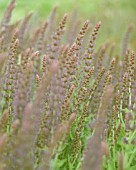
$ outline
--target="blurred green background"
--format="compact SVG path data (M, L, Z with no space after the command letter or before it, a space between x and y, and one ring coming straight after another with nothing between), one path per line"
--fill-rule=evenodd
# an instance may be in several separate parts
M136 26L136 0L17 0L17 6L13 14L13 20L17 20L24 17L29 11L32 11L41 18L45 18L45 20L55 5L58 5L59 9L58 10L58 16L59 16L67 12L68 13L72 13L72 11L77 10L78 12L79 17L84 21L84 20L88 19L94 23L98 21L102 21L101 35L100 36L99 41L107 40L108 39L111 41L120 42L122 39L122 37L130 24L131 24L135 25L134 26L133 32L131 36L132 47L136 46L135 40L136 38ZM6 7L10 1L8 0L0 0L0 17L2 17L2 15Z

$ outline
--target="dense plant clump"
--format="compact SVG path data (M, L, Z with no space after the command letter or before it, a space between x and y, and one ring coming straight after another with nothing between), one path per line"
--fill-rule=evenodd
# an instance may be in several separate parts
M55 20L57 8L54 8L48 20L42 23L37 27L31 23L32 13L29 13L24 19L13 24L10 23L12 12L15 6L15 0L12 0L6 10L0 26L0 170L47 170L51 169L58 170L98 170L102 169L107 170L132 170L136 169L136 121L136 97L135 56L134 51L128 50L128 38L131 30L130 26L123 40L121 56L116 53L115 45L108 42L102 44L99 49L96 49L95 44L102 22L98 22L94 28L89 21L85 21L82 25L78 20L68 18L66 13L55 27Z

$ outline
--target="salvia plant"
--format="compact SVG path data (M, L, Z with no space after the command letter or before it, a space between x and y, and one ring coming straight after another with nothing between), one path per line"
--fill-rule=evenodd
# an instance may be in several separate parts
M129 44L129 36L132 30L132 25L129 26L123 39L122 50L120 54L116 51L115 44L110 42L103 43L97 50L95 45L101 26L101 21L94 25L88 21L80 22L73 15L70 19L66 13L59 22L55 22L57 7L53 9L48 19L37 26L32 22L34 14L30 13L22 20L11 23L12 12L16 4L15 0L12 0L5 12L0 25L0 170L102 170L136 170L136 164L136 91L135 56L134 51L128 48Z

